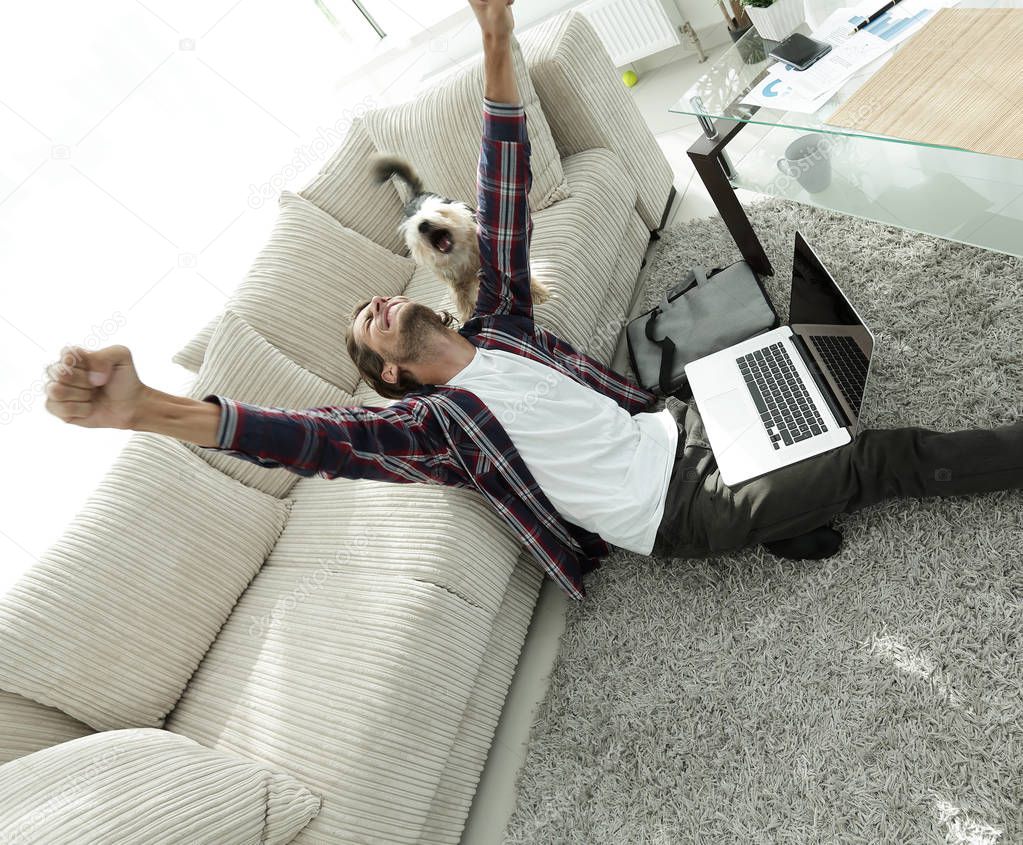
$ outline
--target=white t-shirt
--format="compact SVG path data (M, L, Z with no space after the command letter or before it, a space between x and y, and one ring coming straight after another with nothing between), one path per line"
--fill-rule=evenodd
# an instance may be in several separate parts
M677 424L668 411L631 415L611 398L573 380L551 367L517 354L477 347L471 361L447 383L473 392L488 406L508 435L548 499L566 520L601 536L608 543L643 554L650 554L662 515L678 437Z

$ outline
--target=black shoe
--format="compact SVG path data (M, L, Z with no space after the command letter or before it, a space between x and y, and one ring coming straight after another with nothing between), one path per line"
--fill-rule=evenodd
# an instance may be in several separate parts
M800 536L768 542L762 544L769 552L781 558L799 560L803 559L816 560L827 558L836 554L841 545L843 534L829 526L821 526Z

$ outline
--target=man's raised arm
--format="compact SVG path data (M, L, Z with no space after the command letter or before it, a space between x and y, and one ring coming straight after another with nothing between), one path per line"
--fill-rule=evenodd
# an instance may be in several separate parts
M510 45L514 24L510 8L513 0L469 0L480 26L483 40L484 73L483 131L477 183L477 218L482 277L474 316L505 314L533 318L530 288L529 247L533 226L528 205L528 192L531 186L530 153L525 115L515 79Z
M121 345L90 351L75 346L63 350L61 360L48 368L46 410L66 422L87 428L114 428L157 433L227 453L264 467L283 467L302 476L365 478L397 482L430 481L424 469L431 454L422 448L416 422L396 408L328 407L297 410L258 406L211 394L200 400L168 394L144 385L138 376L129 350Z

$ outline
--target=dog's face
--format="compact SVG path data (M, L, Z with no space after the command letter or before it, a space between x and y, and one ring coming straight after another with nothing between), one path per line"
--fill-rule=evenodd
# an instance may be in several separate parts
M464 202L451 200L434 194L422 194L414 199L406 209L406 219L402 225L401 230L412 257L418 263L430 265L442 270L460 266L466 263L473 246L476 242L476 222L474 213Z

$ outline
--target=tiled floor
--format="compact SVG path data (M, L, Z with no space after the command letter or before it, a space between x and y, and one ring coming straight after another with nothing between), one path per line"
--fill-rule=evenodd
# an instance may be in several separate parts
M515 805L515 781L525 756L530 725L538 706L546 695L550 674L564 627L568 600L552 581L545 579L527 638L462 839L463 845L494 845L501 842L503 832ZM693 56L664 66L646 74L632 90L632 95L672 166L677 195L666 226L715 214L716 209L690 163L685 151L702 132L695 118L671 113L667 109L707 67ZM744 203L757 201L758 195L739 190L739 195ZM710 51L709 61L713 61L725 47ZM648 259L657 246L655 241L648 253Z

